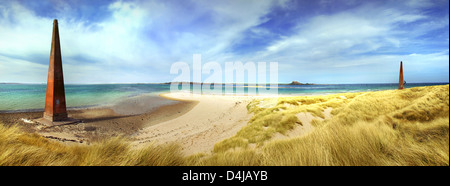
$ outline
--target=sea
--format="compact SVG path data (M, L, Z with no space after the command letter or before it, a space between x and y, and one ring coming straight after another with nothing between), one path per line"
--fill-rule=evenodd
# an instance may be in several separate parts
M169 104L173 104L173 101L160 101L159 94L170 92L170 84L65 84L65 91L67 108L71 109L95 107L100 107L115 104L119 104L124 100L135 97L144 95L150 97L154 97L157 101L159 105ZM44 107L46 90L46 84L0 84L0 113L35 111L43 111ZM315 85L283 85L279 84L277 90L277 94L284 96L319 95L339 93L390 90L397 89L399 84L337 84ZM423 86L444 85L449 83L408 83L404 88L409 88ZM233 86L233 90L242 89L246 92L250 86L244 85L226 85L222 88L224 93L226 86ZM192 91L192 85L190 91Z

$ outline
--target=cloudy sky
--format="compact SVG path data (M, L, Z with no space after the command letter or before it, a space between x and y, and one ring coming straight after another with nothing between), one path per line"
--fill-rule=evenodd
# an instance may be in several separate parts
M173 80L177 75L169 74L171 65L176 62L182 61L192 65L193 54L202 54L202 63L213 61L220 63L224 67L224 62L278 62L278 78L280 82L289 82L293 80L314 83L398 83L399 62L404 61L405 80L409 82L449 82L449 0L428 1L424 0L397 1L318 0L314 1L284 0L269 0L213 1L209 0L151 1L135 0L125 1L41 0L6 1L0 0L0 82L46 83L50 49L53 19L58 19L59 23L65 83L134 83L167 82Z

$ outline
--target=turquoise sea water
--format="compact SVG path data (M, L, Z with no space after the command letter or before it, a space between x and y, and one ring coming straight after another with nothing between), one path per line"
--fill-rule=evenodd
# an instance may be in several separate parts
M66 83L65 87L66 103L68 108L78 108L98 106L116 103L126 98L148 93L152 95L156 96L160 93L169 91L169 85L149 84L111 84L89 85L67 85ZM44 109L46 86L45 84L0 84L0 112L19 111L39 111Z
M110 104L117 103L124 99L144 94L157 97L159 93L170 92L170 85L164 84L109 84L83 85L65 84L65 89L67 106L69 109L74 108L81 108L106 105ZM35 111L40 111L44 109L46 86L45 84L0 84L0 112ZM335 84L331 85L303 85L299 86L293 85L278 85L278 94L283 95L303 95L326 94L349 92L374 91L382 90L397 89L399 84ZM406 88L421 86L443 85L449 83L411 83L406 85Z

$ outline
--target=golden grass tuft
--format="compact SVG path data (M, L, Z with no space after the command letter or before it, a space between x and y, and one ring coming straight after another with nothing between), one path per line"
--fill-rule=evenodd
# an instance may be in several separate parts
M17 127L6 127L0 124L0 165L3 166L127 166L156 166L179 165L184 164L184 159L178 146L174 145L158 146L150 145L141 149L133 149L131 145L123 138L116 137L108 140L90 145L68 145L46 139L36 134L30 134L21 132Z
M258 146L262 146L265 142L273 137L277 133L285 134L288 131L301 124L296 115L301 112L309 112L313 115L321 118L325 118L323 112L325 108L343 104L348 102L348 99L343 99L342 96L353 97L358 93L348 93L346 94L341 94L322 96L308 96L294 97L268 98L261 100L252 101L247 107L249 112L254 113L253 117L250 120L248 125L244 127L233 137L225 140L216 144L214 148L214 152L221 152L229 149L245 147L249 144L255 144ZM260 107L261 103L275 101L277 101L275 106L268 108Z
M195 158L186 164L188 165L203 166L258 166L262 164L262 160L264 159L261 154L253 150L247 149L239 149L237 150L233 150L219 153L215 153L211 155L207 155L199 157L192 156Z

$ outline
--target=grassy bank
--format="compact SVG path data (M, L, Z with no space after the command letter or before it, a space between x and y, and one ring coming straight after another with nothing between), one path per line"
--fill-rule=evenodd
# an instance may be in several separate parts
M0 165L445 165L449 166L449 85L441 86L419 87L402 90L339 94L322 96L275 98L253 101L248 106L248 110L254 114L248 125L244 127L234 136L216 144L212 154L198 154L187 157L182 156L180 150L176 145L150 146L140 149L135 149L123 139L117 138L90 145L66 145L46 139L37 135L21 132L18 128L0 126ZM289 137L276 140L273 136L286 134L293 129L305 124L298 119L297 114L308 112L317 118L310 123L316 128L307 135ZM332 117L325 120L324 111L328 108L332 108ZM273 102L273 107L267 108L263 106Z
M46 139L36 134L31 134L22 132L16 127L6 127L0 124L0 166L18 165L23 166L39 166L43 165L58 166L62 165L67 166L90 166L105 165L109 166L136 165L160 166L169 165L180 165L184 164L184 159L176 145L158 146L148 146L139 150L133 149L131 145L122 138L113 138L99 143L95 143L91 145L68 145Z
M302 97L278 98L276 106L264 109L261 105L271 100L258 100L249 104L248 109L255 114L247 126L243 128L233 137L216 144L213 155L195 159L194 164L201 165L329 165L333 166L350 165L449 165L449 85L444 86L420 87L401 90L393 90L373 92L339 94L335 95ZM291 129L302 124L295 115L302 112L309 112L318 118L324 118L323 111L329 107L333 108L332 113L333 117L324 120L320 119L313 120L312 124L317 128L308 135L280 140L271 140L276 133L284 134Z

